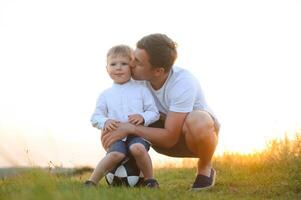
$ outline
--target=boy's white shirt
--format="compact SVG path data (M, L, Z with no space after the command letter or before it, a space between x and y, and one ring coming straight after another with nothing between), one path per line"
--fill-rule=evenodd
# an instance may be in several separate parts
M94 112L91 118L91 122L93 126L99 129L103 128L106 121L110 119L122 122L128 122L128 116L134 114L139 114L143 116L144 120L144 126L147 126L152 123L158 120L160 116L153 97L151 93L147 87L143 83L131 80L123 84L119 84L113 83L112 87L107 89L101 93L97 101L96 107Z

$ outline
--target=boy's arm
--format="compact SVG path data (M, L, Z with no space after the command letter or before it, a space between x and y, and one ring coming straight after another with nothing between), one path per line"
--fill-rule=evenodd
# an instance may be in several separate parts
M105 98L103 94L101 94L98 99L97 101L95 110L91 117L91 122L93 127L100 129L103 129L106 121L108 120L107 113L108 115L107 104Z

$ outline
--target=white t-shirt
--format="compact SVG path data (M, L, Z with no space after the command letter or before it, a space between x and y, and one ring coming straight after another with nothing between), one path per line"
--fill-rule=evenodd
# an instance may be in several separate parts
M128 115L139 114L143 116L144 120L144 125L147 126L152 123L159 119L159 113L151 93L150 93L149 89L142 84L132 80L131 80L126 83L122 84L118 84L114 83L111 88L109 88L102 92L98 98L95 110L91 118L91 122L93 126L99 129L103 129L106 120L111 119L122 122L128 122Z
M212 111L208 105L205 99L204 94L198 80L189 72L185 69L173 66L167 79L163 86L158 90L154 90L149 82L146 82L147 87L149 88L154 97L157 106L160 112L166 114L170 111L174 112L187 113L191 112L193 110L203 110L208 112L215 117L214 113Z

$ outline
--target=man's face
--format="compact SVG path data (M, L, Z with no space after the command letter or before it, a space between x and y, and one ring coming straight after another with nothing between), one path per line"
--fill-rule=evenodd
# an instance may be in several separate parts
M134 60L131 67L132 78L136 80L145 80L150 81L153 77L154 71L151 66L151 65L149 62L149 57L146 51L143 49L136 48L134 52Z

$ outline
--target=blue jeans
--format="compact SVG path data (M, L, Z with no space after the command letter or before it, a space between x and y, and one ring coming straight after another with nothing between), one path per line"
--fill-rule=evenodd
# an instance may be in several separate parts
M113 143L109 148L107 152L107 154L111 152L119 152L124 154L124 155L128 156L129 152L129 149L131 145L138 143L142 144L145 148L148 151L150 147L150 143L145 140L141 137L138 137L133 135L129 135L126 140L126 141L119 140Z

